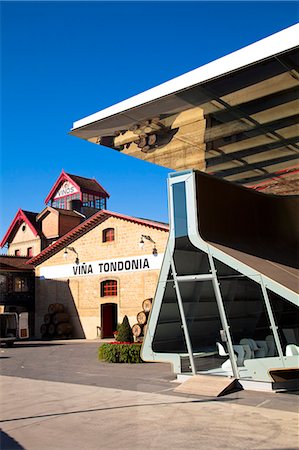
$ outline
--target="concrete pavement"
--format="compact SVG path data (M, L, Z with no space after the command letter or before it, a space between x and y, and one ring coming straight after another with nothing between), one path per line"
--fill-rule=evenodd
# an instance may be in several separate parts
M298 449L298 413L271 409L263 407L264 397L259 405L253 406L235 404L229 396L216 399L185 396L166 395L162 393L149 393L92 386L1 376L1 427L4 432L1 449L30 450L105 450L146 448L151 449L224 449Z
M243 391L216 399L173 392L176 385L170 365L157 363L134 365L104 363L97 360L99 342L75 341L47 342L21 342L11 349L2 346L0 353L1 370L0 387L1 407L0 426L3 430L0 450L103 450L116 449L129 450L138 448L182 450L189 449L298 449L298 395Z

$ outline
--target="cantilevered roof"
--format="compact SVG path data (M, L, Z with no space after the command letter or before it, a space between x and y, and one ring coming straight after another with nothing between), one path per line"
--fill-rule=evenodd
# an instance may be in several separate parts
M298 66L299 44L299 25L297 24L253 44L124 101L75 122L70 134L92 142L110 147L127 154L177 170L189 168L199 169L223 179L252 187L261 187L266 192L265 181L271 185L271 192L292 194L298 191L298 168L299 134L298 128L299 116L299 71ZM276 179L283 180L277 188Z

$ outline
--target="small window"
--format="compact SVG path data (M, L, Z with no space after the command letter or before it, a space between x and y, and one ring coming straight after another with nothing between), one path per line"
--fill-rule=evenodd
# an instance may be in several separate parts
M101 297L112 296L117 296L117 281L115 280L106 280L102 282L101 283Z
M14 253L15 256L20 256L20 250L18 249L16 249Z
M23 277L15 277L14 280L14 291L17 292L26 292L28 291L28 287L27 278Z
M7 292L7 276L5 275L0 275L0 293L3 293Z
M33 255L33 248L32 247L28 247L27 250L27 257L32 257Z
M115 240L115 237L114 228L108 228L104 230L103 231L102 238L102 242L111 242Z

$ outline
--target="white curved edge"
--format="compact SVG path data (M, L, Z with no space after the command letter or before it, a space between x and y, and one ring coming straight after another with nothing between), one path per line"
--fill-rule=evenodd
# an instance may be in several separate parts
M299 23L296 24L238 50L184 74L118 103L74 122L71 131L120 113L127 111L135 107L139 106L201 83L242 68L293 48L299 45Z
M297 294L285 287L222 251L207 243L200 237L198 230L196 189L195 180L195 172L190 170L185 172L180 173L170 174L168 182L169 221L170 227L170 232L159 277L158 283L151 312L149 318L147 331L144 340L141 351L141 356L144 361L168 362L172 364L175 373L180 373L180 354L176 353L160 353L152 351L152 343L158 321L170 266L170 258L174 251L175 242L174 225L174 214L172 188L173 184L181 182L185 182L186 188L186 196L188 235L191 242L194 246L205 252L209 253L215 258L221 261L261 285L274 292L299 307L299 299Z
M150 362L154 361L159 362L172 363L174 373L181 373L180 360L180 355L177 353L162 353L154 352L152 348L152 344L161 308L167 281L168 275L170 268L170 259L174 251L175 242L174 225L174 218L173 213L174 213L172 189L172 185L179 182L185 181L188 177L192 176L192 172L188 171L187 173L182 174L174 174L174 177L168 177L168 196L169 218L169 225L170 225L168 241L166 246L158 283L152 307L148 321L147 329L141 350L141 358L145 361Z

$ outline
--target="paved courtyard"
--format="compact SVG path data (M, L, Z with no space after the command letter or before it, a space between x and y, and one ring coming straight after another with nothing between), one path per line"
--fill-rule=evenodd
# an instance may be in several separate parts
M220 448L235 449L298 449L298 395L243 391L220 398L214 398L177 394L173 391L176 386L170 365L165 364L115 365L97 362L98 342L69 341L65 343L22 343L11 349L1 348L1 425L2 431L1 450L16 449L36 450L109 449L134 449L141 446L151 449L216 449Z

